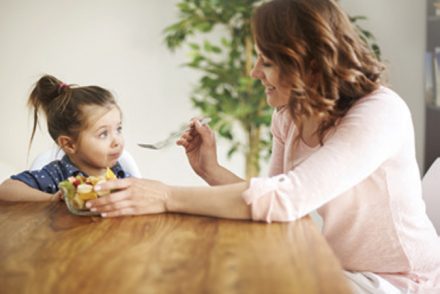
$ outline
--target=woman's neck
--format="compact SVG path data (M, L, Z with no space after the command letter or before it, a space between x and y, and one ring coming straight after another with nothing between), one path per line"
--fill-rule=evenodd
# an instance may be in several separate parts
M302 134L301 139L304 143L310 147L315 147L319 145L320 143L319 137L317 133L318 128L322 120L318 117L310 117L303 121L302 130Z

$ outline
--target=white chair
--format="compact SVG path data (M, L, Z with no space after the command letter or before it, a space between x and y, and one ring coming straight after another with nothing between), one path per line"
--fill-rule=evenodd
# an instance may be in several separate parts
M36 170L40 169L50 162L54 160L61 159L65 153L59 148L56 146L38 155L34 160L31 165L30 170ZM120 158L119 157L119 162L124 170L134 177L140 178L141 174L137 165L134 159L130 153L126 150L124 150Z
M427 171L422 180L422 184L423 198L426 204L426 208L427 214L436 229L438 235L440 231L440 158L437 158Z

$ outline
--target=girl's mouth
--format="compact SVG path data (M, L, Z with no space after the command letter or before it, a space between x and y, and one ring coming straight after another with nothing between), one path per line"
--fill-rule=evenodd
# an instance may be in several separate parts
M121 153L112 153L114 154L110 154L109 157L109 158L114 159L118 159L121 155Z

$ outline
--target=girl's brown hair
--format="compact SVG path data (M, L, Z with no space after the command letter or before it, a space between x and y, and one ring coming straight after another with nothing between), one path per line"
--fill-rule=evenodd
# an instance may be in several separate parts
M358 33L351 23L348 17L334 0L273 0L256 8L253 15L252 25L255 42L262 54L272 61L278 66L281 81L292 88L288 107L299 132L297 140L302 136L302 120L308 117L318 115L323 118L318 127L317 132L321 145L328 130L336 124L338 120L345 115L350 108L356 101L380 87L380 79L384 66L361 39Z
M80 131L86 127L87 119L86 115L83 110L83 106L92 105L107 107L113 105L117 105L113 95L106 89L96 86L89 86L79 87L72 85L67 85L51 75L45 75L38 80L33 89L28 100L28 104L33 110L33 127L29 147L31 146L39 120L40 109L45 114L49 133L55 142L60 135L66 135L77 140Z

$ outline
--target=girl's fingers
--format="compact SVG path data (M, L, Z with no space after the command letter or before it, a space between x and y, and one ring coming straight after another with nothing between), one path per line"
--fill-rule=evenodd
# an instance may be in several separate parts
M50 200L53 201L58 201L63 200L63 192L60 190L58 191L54 194L52 196Z

